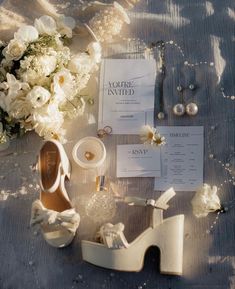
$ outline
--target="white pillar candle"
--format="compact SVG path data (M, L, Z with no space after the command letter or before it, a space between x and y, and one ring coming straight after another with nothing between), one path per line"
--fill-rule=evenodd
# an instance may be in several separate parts
M104 145L102 141L99 139L95 137L85 137L77 142L73 149L73 153L72 154L75 161L80 167L87 169L92 169L100 167L103 163L106 157L106 150Z

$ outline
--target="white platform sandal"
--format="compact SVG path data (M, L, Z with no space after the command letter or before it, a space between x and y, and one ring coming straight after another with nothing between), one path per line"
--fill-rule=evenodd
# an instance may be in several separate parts
M158 200L136 198L134 197L126 197L124 201L130 205L147 206L151 206L153 209L151 224L149 228L147 229L132 242L129 245L123 233L124 229L124 225L121 223L115 225L109 224L102 226L96 237L99 239L100 243L88 241L82 241L82 252L83 260L98 266L121 271L140 271L143 267L145 254L148 248L152 246L157 246L160 250L160 272L163 274L182 275L183 255L184 223L184 215L177 215L163 220L163 211L168 208L167 202L175 195L175 191L171 188L161 195Z
M40 223L41 230L44 238L51 246L59 248L67 246L71 243L74 237L80 221L80 217L79 215L72 206L64 185L66 178L70 179L70 164L63 147L58 141L54 140L50 141L46 141L40 151L38 163L38 167L40 174L40 182L41 188L40 199L35 201L32 205L31 220L30 222L32 226Z

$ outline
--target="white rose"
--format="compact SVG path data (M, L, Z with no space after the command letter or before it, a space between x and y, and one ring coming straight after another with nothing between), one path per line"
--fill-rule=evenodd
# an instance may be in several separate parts
M14 38L23 42L28 43L32 42L37 40L39 36L38 32L36 28L30 25L26 25L21 27L20 27L16 33L14 34Z
M95 62L98 63L101 61L101 55L102 49L100 44L98 43L100 42L92 42L88 45L87 50L92 59L94 59Z
M7 59L12 60L19 60L23 55L27 47L26 46L21 40L13 39L9 42L9 43L7 47L3 49L3 54Z
M93 62L90 57L87 53L79 53L81 54L74 55L69 62L68 65L69 70L74 73L80 73L84 74L88 73L92 70L93 66Z
M40 33L38 34L43 34L52 35L56 34L57 30L56 30L57 28L55 20L52 17L45 15L41 17L40 18L35 20L34 25L37 30Z
M33 108L39 108L43 106L43 105L47 103L51 96L50 92L46 89L40 86L35 86L26 96L26 100L31 104Z

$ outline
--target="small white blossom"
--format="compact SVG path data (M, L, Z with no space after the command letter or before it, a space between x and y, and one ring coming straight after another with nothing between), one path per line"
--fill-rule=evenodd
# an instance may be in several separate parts
M156 128L151 127L148 125L144 126L143 126L140 133L141 141L145 144L149 144L157 146L162 146L166 144L165 137L161 136L161 135L157 130Z
M203 185L196 193L191 202L193 209L193 213L196 217L200 218L201 217L205 217L211 212L215 212L215 211L220 209L221 207L220 200L217 194L217 187L215 186L211 187L211 186L207 184L203 184Z
M38 67L41 73L41 75L45 76L49 76L56 68L57 62L57 60L55 56L43 55L38 57L37 60Z
M40 35L42 34L53 35L57 33L57 29L56 22L52 17L45 15L39 18L40 19L35 19L34 25Z
M33 26L29 25L25 25L21 27L20 27L16 33L14 34L14 38L23 42L28 43L32 42L37 40L39 36L38 33L37 29Z
M32 90L26 95L26 100L30 103L33 108L38 108L42 106L48 102L51 96L51 93L46 89L40 86L34 86Z

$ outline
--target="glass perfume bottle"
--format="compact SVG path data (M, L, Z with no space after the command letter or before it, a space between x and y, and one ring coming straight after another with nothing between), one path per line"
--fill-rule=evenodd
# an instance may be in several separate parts
M106 186L106 180L105 176L98 176L96 179L96 191L92 193L91 194L85 208L86 213L93 221L101 223L109 221L113 218L116 212L116 204L114 196Z

